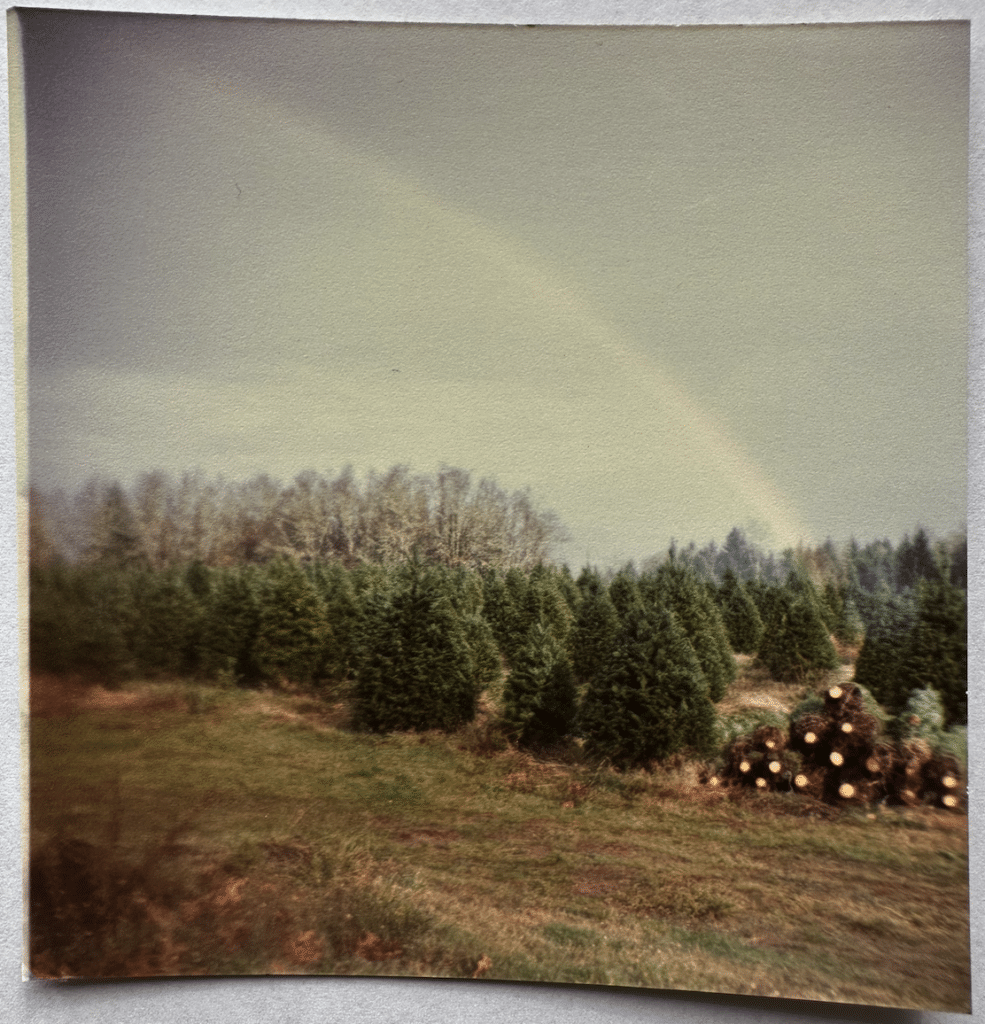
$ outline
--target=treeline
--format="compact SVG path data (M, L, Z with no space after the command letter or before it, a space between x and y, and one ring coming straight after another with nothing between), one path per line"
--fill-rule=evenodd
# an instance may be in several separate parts
M752 545L740 530L734 528L721 548L713 542L700 549L693 544L674 554L712 587L733 579L752 592L777 585L781 579L808 578L823 601L828 629L848 644L862 641L854 680L868 689L894 716L902 713L914 690L935 690L943 703L949 725L967 722L967 538L963 534L932 542L922 527L895 546L885 538L861 546L855 539L839 550L830 540L819 546L786 550L779 558ZM777 646L771 643L759 656L770 661Z
M358 725L374 730L449 728L472 720L482 690L495 692L504 736L526 746L543 746L581 734L589 751L620 765L645 763L685 747L704 751L715 732L715 708L735 674L734 653L753 653L775 679L804 683L838 663L833 641L860 648L855 677L894 715L902 712L913 690L936 690L951 726L966 722L967 649L964 538L933 545L922 529L894 548L888 541L787 551L779 559L756 548L736 528L721 548L691 546L606 575L586 567L577 579L547 559L564 532L553 513L539 511L527 491L508 494L487 479L474 486L468 472L446 468L434 477L412 477L404 467L357 482L350 469L333 479L306 472L284 487L264 476L236 485L188 474L176 480L160 473L143 474L128 491L116 482L93 482L75 496L31 494L31 656L34 669L112 680L135 675L187 676L249 687L290 683L316 688L348 687Z
M839 549L830 538L820 545L789 548L780 555L762 549L748 540L741 529L734 528L720 547L714 540L700 549L693 541L682 549L671 543L673 555L693 568L700 578L719 584L728 570L743 582L754 580L778 584L784 582L792 571L806 573L819 587L829 583L856 593L871 594L883 590L898 594L914 590L923 580L946 581L960 589L967 590L967 539L964 534L951 536L932 544L924 528L918 528L912 538L908 534L896 547L887 539L873 541L863 546L854 539ZM661 555L643 562L644 569L661 562L665 556Z
M350 466L333 478L308 470L284 485L263 474L243 482L229 482L190 471L177 478L158 471L142 473L128 489L116 481L93 479L76 493L30 491L30 563L45 566L60 561L162 570L195 562L211 567L265 563L281 556L304 563L337 560L348 568L361 563L392 564L416 555L427 561L452 566L530 567L550 559L554 547L568 538L555 513L537 507L528 489L507 493L488 477L475 483L468 471L448 466L433 475L412 475L406 465L358 478Z
M591 751L620 765L643 763L687 746L707 753L715 739L715 702L722 698L736 670L721 611L708 591L684 565L670 563L643 577L618 576L608 587L594 571L585 569L576 582L568 570L542 563L529 570L454 567L415 558L388 566L365 564L347 568L339 561L303 563L281 557L261 565L211 567L199 561L157 570L142 566L58 562L31 567L30 623L33 670L82 674L106 682L131 676L181 676L244 686L298 685L350 698L355 726L374 731L452 729L474 720L482 690L495 692L499 735L522 746L544 748L579 733Z
M804 573L793 572L782 585L740 581L728 570L720 586L700 580L692 568L674 557L642 574L623 569L608 582L586 567L575 580L567 569L541 563L530 570L454 567L415 558L387 566L366 563L348 568L338 561L304 563L281 557L265 563L215 567L199 561L157 570L142 566L57 561L31 567L30 637L33 670L77 674L107 682L133 676L175 676L249 687L297 685L350 700L355 726L373 731L453 729L474 720L483 690L495 695L496 728L503 739L540 749L580 735L589 754L623 767L645 764L686 748L707 755L717 741L715 704L724 696L736 673L735 652L753 652L774 678L807 684L839 663L832 637L847 644L858 639L858 619L837 587L817 588ZM945 660L938 655L959 633L930 586L920 589L910 645L896 656L907 659L906 674L895 664L902 707L912 689L929 687L941 693L951 724L964 722L964 669L957 646ZM872 692L892 708L877 680Z

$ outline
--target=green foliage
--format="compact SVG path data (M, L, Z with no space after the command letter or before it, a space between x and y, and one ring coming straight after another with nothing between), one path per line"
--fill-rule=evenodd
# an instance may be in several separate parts
M510 643L512 629L515 623L516 610L510 590L506 586L504 575L495 569L487 569L482 572L483 600L482 614L491 627L497 646L504 656Z
M735 652L752 654L757 651L762 640L764 629L763 621L756 606L747 589L740 584L730 567L724 573L721 586L718 591L718 602L731 647Z
M566 564L552 572L555 586L565 599L573 618L577 617L582 598L582 594L571 574L570 570Z
M479 692L500 679L502 672L500 653L490 625L478 612L461 616L462 623L472 662L474 683Z
M315 566L310 570L312 580L322 600L328 632L323 650L323 673L327 678L340 680L348 678L355 670L357 662L357 650L362 611L360 602L353 580L354 573L348 572L340 562L333 561Z
M140 561L140 549L138 529L129 501L122 487L117 482L104 487L89 523L89 538L85 553L88 561L119 568L134 566Z
M906 701L909 691L901 673L902 657L916 614L909 600L897 598L885 587L869 598L866 611L868 619L863 643L856 662L854 679L857 684L867 687L879 703L894 714L899 713Z
M963 765L967 766L967 729L962 727L949 729L945 728L946 714L939 692L933 689L915 689L911 693L900 714L890 724L890 731L898 739L906 740L916 738L925 740L936 754L949 754L957 758Z
M631 609L623 623L613 651L600 675L590 683L581 708L579 726L589 756L604 758L620 769L642 766L688 747L707 754L715 744L715 712L697 656L670 610L656 607L649 615L641 609Z
M620 628L619 617L609 596L599 579L598 584L585 587L571 641L572 663L576 677L583 682L589 681L598 675L611 652Z
M198 663L200 670L206 677L244 683L253 683L261 676L254 653L254 642L260 625L260 609L255 586L255 573L248 569L227 569L218 574L199 635Z
M191 671L196 645L196 636L201 609L185 585L183 575L173 570L161 572L141 571L131 576L130 585L133 607L130 648L138 670L147 674L161 673L175 675Z
M254 653L261 675L268 681L310 683L322 661L323 649L329 634L324 608L315 587L296 563L286 560L271 563L264 574L259 595L260 613Z
M908 636L900 667L901 684L909 690L933 688L940 693L948 724L967 724L967 600L965 592L946 582L923 582L919 587L916 621Z
M716 703L723 698L736 673L735 661L721 614L717 606L690 568L681 562L670 560L661 565L655 575L642 577L639 586L645 603L649 606L667 607L675 614L687 640L691 643L707 682L709 698Z
M576 711L576 695L571 666L563 647L543 621L534 625L527 635L526 642L520 650L504 689L502 717L508 736L521 746L537 748L549 747L562 739L571 731Z
M716 723L716 741L719 746L723 747L728 745L738 738L752 733L761 726L772 726L786 731L789 723L787 717L765 709L747 709L737 714L726 716L719 716Z
M812 586L807 578L791 573L791 578L783 588L778 588L770 610L758 656L759 660L776 680L790 682L805 682L819 673L837 667L838 659L818 606L818 602Z
M643 603L635 574L630 567L625 567L610 581L608 593L610 600L615 608L621 623L637 612L643 610Z
M55 673L76 672L111 684L120 681L133 667L127 633L131 623L133 607L129 590L124 577L111 569L89 566L73 566L57 563L45 568L32 567L30 573L29 639L31 668Z
M795 723L806 715L826 715L826 704L822 696L818 694L810 694L797 703L790 713L789 717L790 721Z
M829 632L841 642L853 644L861 637L862 623L857 608L847 585L838 585L830 579L825 582L823 590L820 596L819 605L822 617Z
M354 689L354 720L358 727L373 731L453 729L474 719L479 691L476 669L465 623L454 611L449 589L441 573L414 560L394 570L390 589L371 592L367 598L360 662Z
M900 738L918 738L931 739L944 730L945 714L939 693L932 689L917 689L912 691L899 717L900 725L896 731Z

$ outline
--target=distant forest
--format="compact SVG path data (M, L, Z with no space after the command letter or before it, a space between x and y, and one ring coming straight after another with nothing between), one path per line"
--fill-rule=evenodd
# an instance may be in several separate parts
M966 723L967 649L967 538L932 540L922 528L895 545L887 540L764 552L734 528L721 545L677 547L617 570L584 567L577 577L550 557L567 536L558 516L537 506L528 490L508 493L486 478L475 484L467 471L446 467L434 476L414 476L401 466L358 480L349 468L333 480L308 471L284 486L263 475L243 483L146 472L128 490L115 481L93 481L73 496L30 491L30 639L32 670L76 674L109 682L131 676L175 676L243 686L299 685L328 693L341 686L352 696L356 725L373 730L455 728L474 720L482 692L495 693L504 737L521 745L542 748L580 734L587 749L621 767L643 764L683 748L708 752L716 743L716 707L736 675L735 653L752 655L775 679L809 684L839 664L840 651L857 653L855 677L893 715L902 716L915 691L933 691L949 727Z
M243 482L229 482L190 471L177 478L162 472L144 472L128 490L115 481L93 479L75 494L30 492L31 564L44 565L55 559L145 566L155 569L196 561L208 566L261 564L281 556L305 563L336 560L348 567L363 563L390 564L416 555L438 564L529 568L550 559L553 548L568 538L555 513L536 508L529 490L508 493L488 478L475 484L467 470L444 466L436 475L412 475L407 467L399 465L359 480L350 466L333 479L307 470L285 486L263 473Z

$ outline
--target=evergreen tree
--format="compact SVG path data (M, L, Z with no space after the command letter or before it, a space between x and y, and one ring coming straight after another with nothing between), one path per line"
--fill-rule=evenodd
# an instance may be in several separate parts
M268 681L310 683L323 660L323 649L330 635L323 606L315 587L295 562L286 559L273 562L266 569L259 594L260 614L254 653L261 674Z
M686 746L707 754L715 742L715 712L697 656L671 612L666 608L653 608L648 615L641 607L632 607L623 621L615 647L602 672L589 684L579 716L579 727L588 755L607 759L618 768L629 768L667 757Z
M609 585L608 594L621 622L625 620L637 610L642 610L643 606L635 572L630 565L622 569L612 580Z
M587 682L596 677L611 653L620 627L619 616L600 579L596 576L598 586L587 586L583 591L583 596L571 640L572 664L575 675L580 682Z
M122 487L114 482L106 487L98 503L91 525L86 554L88 560L122 568L136 565L140 560L140 541L138 527L127 497Z
M509 642L509 634L516 612L502 573L495 569L487 569L482 572L483 602L482 614L491 627L499 651L504 652Z
M718 592L718 600L731 647L735 652L751 654L757 652L763 636L764 626L758 610L746 588L740 585L731 568L725 570L721 586Z
M542 621L552 633L563 649L567 650L575 616L565 595L560 573L549 567L538 564L530 572L522 621L519 625L521 631L520 644L524 644L528 631Z
M934 689L939 693L946 713L948 726L967 723L967 600L964 592L944 581L925 581L919 586L916 621L908 636L900 666L901 685L908 691L914 689Z
M938 582L942 577L934 556L929 539L923 528L919 528L912 541L906 536L896 552L896 590L915 588L923 581Z
M479 612L461 616L466 642L470 653L473 682L478 693L488 686L498 681L502 674L502 665L500 652L491 627L484 617Z
M343 680L356 670L358 638L360 629L361 607L350 572L336 559L326 563L317 563L310 571L312 581L322 600L328 632L323 652L322 672L327 678Z
M901 710L909 692L901 676L901 667L903 650L915 619L915 610L910 599L894 596L884 584L877 593L869 597L867 604L867 621L864 640L856 661L854 681L868 689L879 703L895 714Z
M507 663L511 665L523 642L527 631L532 623L530 616L531 609L528 601L529 581L527 574L517 567L512 567L506 573L504 578L505 598L499 610L502 614L500 632L496 633L496 638L501 651Z
M564 598L571 613L572 619L577 618L582 598L581 592L572 576L569 568L566 564L553 571L553 576L555 587Z
M395 570L390 591L377 590L368 594L362 652L354 689L355 721L358 726L372 731L454 729L475 717L479 692L476 669L465 626L453 608L450 594L438 574L415 559Z
M716 703L723 698L736 673L735 661L719 609L689 567L673 559L662 564L655 575L643 577L640 582L640 589L645 605L666 606L676 615L686 637L693 647L708 685L709 697Z
M570 663L564 649L545 622L537 622L529 632L525 643L520 649L504 690L503 701L503 721L511 738L521 746L543 748L558 742L571 731L576 711L576 694Z
M196 632L199 622L200 611L180 572L173 568L158 572L144 570L130 575L130 590L133 607L130 648L138 670L146 673L176 675L190 672L194 663Z
M77 673L104 683L117 683L134 668L128 640L133 614L133 605L125 577L120 571L103 567L75 566L57 563L47 567L32 566L30 570L29 645L31 669L62 673Z
M848 584L837 584L829 579L825 583L820 599L820 607L825 624L830 634L843 643L854 644L861 637L862 623Z
M240 684L254 684L261 675L253 647L260 623L260 607L255 587L255 573L248 568L225 569L219 572L203 620L198 639L198 661L201 673L210 678L229 678Z
M786 586L777 589L774 606L770 610L758 656L759 660L777 681L804 682L816 674L837 667L838 658L820 612L812 585L803 577L792 572Z

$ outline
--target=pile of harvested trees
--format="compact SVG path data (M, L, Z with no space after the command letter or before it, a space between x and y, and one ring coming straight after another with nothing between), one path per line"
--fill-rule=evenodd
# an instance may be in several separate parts
M928 802L942 808L961 810L967 805L959 760L949 754L935 753L926 739L914 738L893 743L882 736L882 721L866 707L866 697L856 685L832 686L790 719L788 732L767 724L729 744L720 770L706 778L709 785L744 785L767 791L800 792L829 803L866 805L881 802L909 807Z

